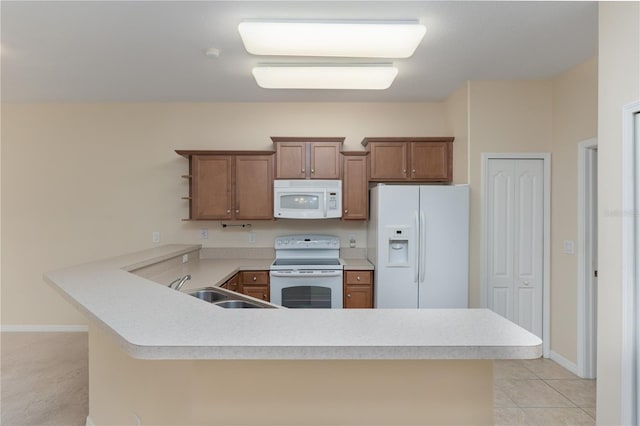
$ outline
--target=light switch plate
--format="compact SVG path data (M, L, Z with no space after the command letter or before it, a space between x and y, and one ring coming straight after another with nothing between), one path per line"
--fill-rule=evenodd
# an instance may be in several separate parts
M574 241L570 240L564 240L563 243L563 252L566 254L575 254L575 246Z

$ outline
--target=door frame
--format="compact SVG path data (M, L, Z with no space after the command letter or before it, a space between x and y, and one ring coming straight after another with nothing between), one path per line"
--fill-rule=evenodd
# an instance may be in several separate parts
M640 307L640 281L639 272L640 254L638 238L640 234L640 218L636 214L640 201L640 147L636 147L634 139L635 133L640 131L635 125L635 115L640 113L640 100L622 107L622 209L621 213L622 221L622 304L621 381L621 412L623 424L637 424L640 420L637 403L640 398L640 366L639 354L640 350L640 327L637 323L640 315L637 311Z
M595 335L598 326L594 323L594 316L597 310L597 300L593 299L594 289L594 283L592 271L593 259L593 239L597 239L597 235L593 235L592 221L598 218L593 216L593 192L598 190L592 186L593 172L593 161L597 144L597 138L592 138L578 143L578 197L577 212L578 216L577 237L577 329L577 372L580 377L592 379L596 377L596 342Z
M488 297L487 293L489 289L488 280L487 254L488 246L487 232L488 228L488 206L486 194L486 185L489 180L488 171L488 161L494 159L538 159L543 161L543 199L544 203L543 210L543 298L542 315L543 323L542 330L543 356L548 359L550 351L550 249L551 185L551 153L482 153L481 190L482 205L481 268L481 303L484 308L488 308Z

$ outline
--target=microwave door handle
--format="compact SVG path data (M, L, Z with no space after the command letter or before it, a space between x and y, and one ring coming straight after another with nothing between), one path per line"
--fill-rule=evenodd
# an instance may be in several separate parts
M324 212L324 216L326 219L328 212L327 195L327 191L328 190L324 189L323 194L324 199L323 200Z

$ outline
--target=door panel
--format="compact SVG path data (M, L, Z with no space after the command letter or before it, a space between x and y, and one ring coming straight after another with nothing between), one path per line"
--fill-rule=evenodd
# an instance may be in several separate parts
M273 219L273 155L264 155L260 156L236 156L236 190L235 219L239 220L256 219Z
M508 292L512 292L513 276L513 246L514 242L513 231L514 218L513 211L513 176L515 171L513 162L499 160L489 162L489 181L487 185L490 189L487 194L489 214L487 220L488 227L487 231L488 245L489 249L487 253L489 284L490 288L499 287ZM489 298L489 308L493 309L491 304L492 298ZM513 295L509 293L509 301Z
M374 287L374 307L379 308L418 308L418 284L416 280L418 252L418 225L416 220L419 210L419 200L420 194L418 186L385 186L375 187L371 192L372 199L379 223L389 224L378 231L376 247L377 251L376 257L378 266L375 270ZM390 264L389 259L390 251L389 246L390 242L389 237L397 229L403 229L408 240L408 264L399 266Z
M516 280L514 284L518 289L519 295L515 309L518 324L537 335L542 337L542 284L543 266L542 262L543 242L543 164L542 160L514 160L517 179L518 183L515 188L517 203L515 214L515 272Z
M517 297L517 324L526 329L532 331L535 327L536 320L535 305L535 289L530 287L523 288L518 288Z
M513 236L512 199L513 185L511 177L500 170L493 178L493 199L494 213L489 219L491 223L493 242L495 250L491 252L493 260L491 263L493 267L492 272L493 276L508 280L512 279L512 265L510 254L512 248Z
M537 335L542 337L543 283L543 219L544 215L543 160L535 159L490 159L488 164L486 188L487 206L486 215L488 307Z
M232 219L232 168L233 156L227 156L197 155L192 157L192 172L193 176L192 203L192 219Z
M468 308L468 237L469 215L469 186L446 186L426 185L420 187L420 208L424 218L422 225L423 244L420 265L423 269L419 287L419 308Z
M507 318L511 317L511 308L512 304L510 294L511 296L511 289L508 287L493 287L492 290L491 305L493 311Z

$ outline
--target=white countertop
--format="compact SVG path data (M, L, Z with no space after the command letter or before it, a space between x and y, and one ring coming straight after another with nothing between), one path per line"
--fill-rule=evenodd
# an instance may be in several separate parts
M143 359L435 359L529 359L541 356L542 346L539 338L500 316L486 309L389 309L379 310L319 309L223 309L128 272L132 270L196 250L198 245L168 245L157 248L47 273L44 278L77 308L110 334L130 356ZM239 266L234 259L203 259L187 271L193 276L186 289L216 284L237 270L257 268L268 260L252 259Z

